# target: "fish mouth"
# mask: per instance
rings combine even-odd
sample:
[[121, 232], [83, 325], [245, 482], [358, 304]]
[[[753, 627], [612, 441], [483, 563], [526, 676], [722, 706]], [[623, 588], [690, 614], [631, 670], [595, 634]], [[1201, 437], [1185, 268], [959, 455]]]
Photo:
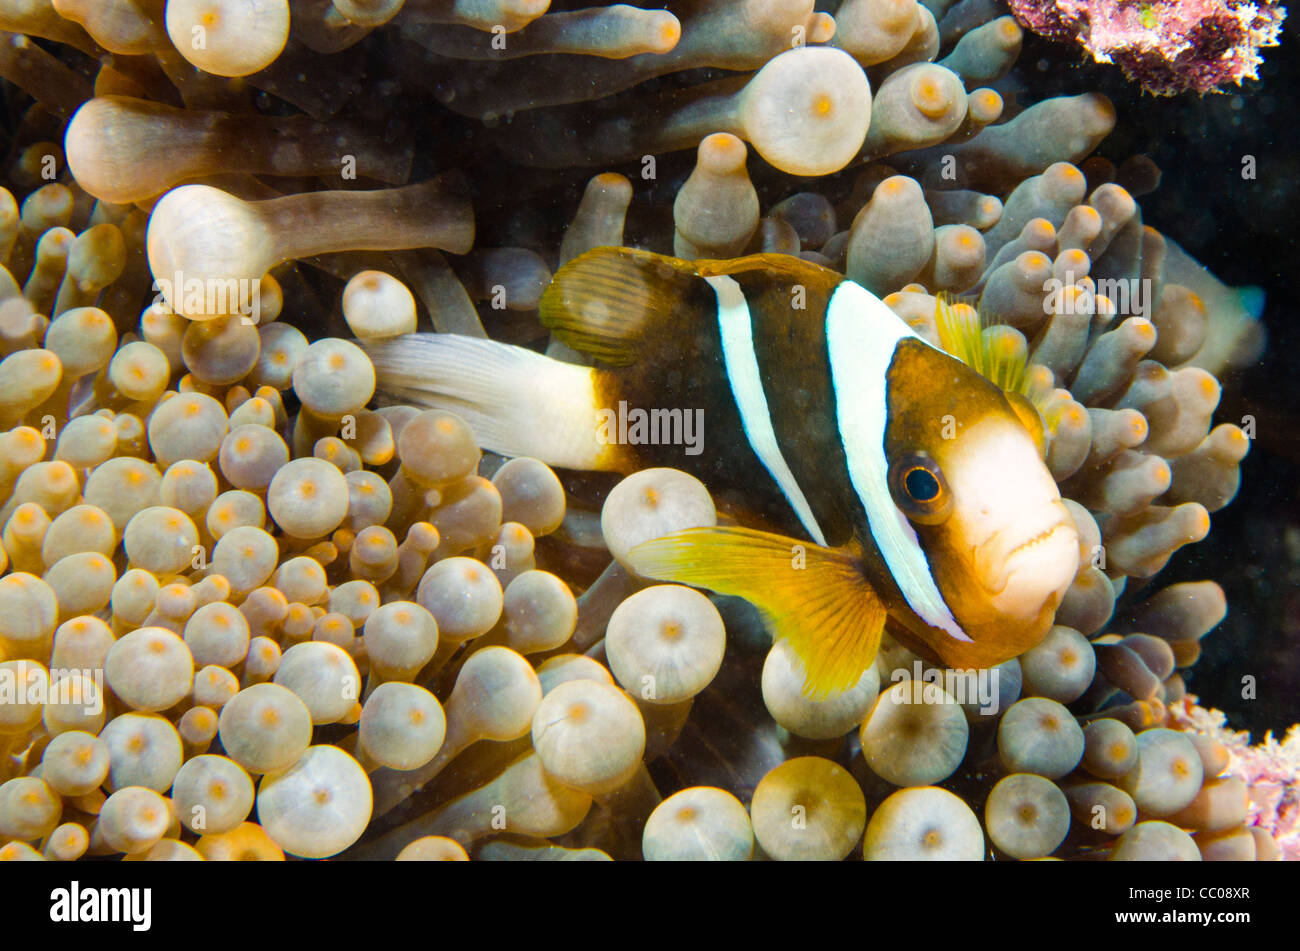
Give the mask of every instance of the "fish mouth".
[[1058, 533], [1065, 530], [1074, 531], [1074, 525], [1061, 522], [1036, 535], [1012, 549], [1006, 556], [1009, 559], [1050, 539]]
[[1049, 525], [1028, 535], [1007, 530], [997, 533], [977, 548], [975, 559], [976, 573], [994, 608], [1004, 615], [1026, 617], [1037, 615], [1050, 600], [1058, 601], [1077, 573], [1078, 563], [1078, 539], [1076, 526], [1061, 502], [1057, 501], [1052, 507], [1056, 516]]

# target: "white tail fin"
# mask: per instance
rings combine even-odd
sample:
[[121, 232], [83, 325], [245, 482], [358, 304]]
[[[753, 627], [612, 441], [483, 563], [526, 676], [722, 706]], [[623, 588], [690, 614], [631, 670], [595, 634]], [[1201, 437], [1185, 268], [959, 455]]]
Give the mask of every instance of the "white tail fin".
[[612, 447], [598, 439], [595, 369], [559, 362], [524, 348], [480, 338], [446, 334], [417, 333], [383, 340], [356, 341], [369, 355], [376, 369], [378, 395], [391, 401], [455, 412], [468, 422], [483, 447], [506, 455], [536, 457], [551, 465], [584, 470], [613, 469]]

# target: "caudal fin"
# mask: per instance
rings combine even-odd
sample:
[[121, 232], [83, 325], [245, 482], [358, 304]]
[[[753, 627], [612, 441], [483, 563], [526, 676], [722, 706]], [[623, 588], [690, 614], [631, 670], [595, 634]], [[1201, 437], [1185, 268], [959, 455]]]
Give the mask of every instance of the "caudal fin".
[[382, 340], [356, 341], [369, 355], [377, 373], [377, 394], [382, 401], [446, 410], [463, 417], [473, 429], [481, 446], [504, 455], [536, 457], [551, 465], [584, 470], [621, 470], [618, 447], [601, 441], [597, 401], [599, 370], [560, 362], [527, 349], [486, 339], [448, 334], [417, 333]]

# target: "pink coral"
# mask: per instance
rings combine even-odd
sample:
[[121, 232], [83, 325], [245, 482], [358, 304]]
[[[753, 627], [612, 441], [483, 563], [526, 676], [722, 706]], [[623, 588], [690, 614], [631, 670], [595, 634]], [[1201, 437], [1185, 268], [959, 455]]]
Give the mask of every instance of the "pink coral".
[[1247, 823], [1264, 829], [1272, 835], [1285, 860], [1300, 860], [1300, 724], [1293, 725], [1280, 743], [1269, 730], [1261, 744], [1251, 745], [1249, 733], [1234, 731], [1227, 727], [1225, 714], [1218, 710], [1203, 708], [1196, 704], [1195, 697], [1189, 696], [1170, 707], [1170, 727], [1200, 733], [1221, 742], [1229, 752], [1229, 763], [1226, 773], [1242, 778], [1248, 784], [1250, 801]]
[[1098, 62], [1119, 64], [1129, 78], [1140, 82], [1145, 90], [1157, 95], [1171, 95], [1191, 89], [1199, 93], [1222, 90], [1225, 85], [1258, 78], [1259, 47], [1278, 45], [1280, 28], [1287, 12], [1273, 0], [1152, 0], [1009, 0], [1013, 12], [1024, 26], [1048, 38], [1080, 44]]

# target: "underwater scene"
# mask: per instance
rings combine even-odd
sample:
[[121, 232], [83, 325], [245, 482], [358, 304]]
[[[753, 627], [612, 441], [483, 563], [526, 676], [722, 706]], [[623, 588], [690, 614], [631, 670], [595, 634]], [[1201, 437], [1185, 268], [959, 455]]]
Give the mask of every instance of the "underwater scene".
[[[964, 860], [1300, 860], [1300, 388], [1295, 367], [1300, 160], [1295, 35], [1277, 0], [541, 0], [0, 0], [0, 861]], [[73, 884], [51, 921], [95, 919]]]

